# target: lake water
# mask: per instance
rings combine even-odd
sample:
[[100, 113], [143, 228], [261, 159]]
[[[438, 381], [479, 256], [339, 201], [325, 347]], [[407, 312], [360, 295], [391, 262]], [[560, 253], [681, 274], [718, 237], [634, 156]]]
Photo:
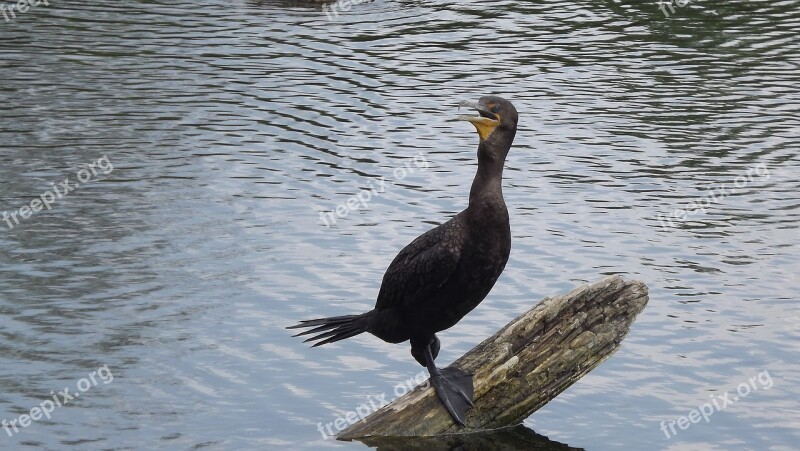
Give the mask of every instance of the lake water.
[[[0, 431], [0, 449], [365, 449], [364, 445], [325, 439], [318, 429], [382, 393], [390, 399], [421, 372], [405, 345], [389, 345], [367, 335], [311, 351], [283, 328], [301, 319], [361, 312], [372, 308], [384, 270], [398, 251], [414, 237], [463, 209], [474, 172], [477, 138], [471, 125], [455, 120], [458, 102], [496, 93], [511, 99], [521, 114], [519, 130], [507, 162], [504, 187], [512, 221], [513, 251], [505, 273], [484, 303], [442, 337], [441, 365], [452, 361], [541, 299], [615, 273], [648, 283], [651, 299], [618, 353], [527, 420], [524, 425], [554, 441], [585, 449], [796, 449], [800, 436], [800, 273], [800, 163], [800, 1], [689, 2], [661, 10], [657, 1], [377, 1], [358, 3], [339, 13], [311, 1], [81, 1], [44, 2], [0, 23], [0, 211], [16, 215], [0, 223], [0, 419], [28, 426]], [[683, 429], [677, 419], [729, 392], [737, 401]], [[368, 204], [347, 211], [347, 201], [364, 190], [373, 192]], [[326, 225], [320, 215], [342, 207], [347, 216]], [[57, 407], [63, 389], [79, 396]], [[42, 414], [50, 416], [25, 420], [38, 405]]]

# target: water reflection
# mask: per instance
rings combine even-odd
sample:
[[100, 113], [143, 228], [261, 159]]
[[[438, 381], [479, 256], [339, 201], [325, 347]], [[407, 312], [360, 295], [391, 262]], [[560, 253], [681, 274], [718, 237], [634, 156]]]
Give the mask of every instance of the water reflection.
[[435, 437], [410, 437], [404, 438], [398, 437], [370, 438], [360, 440], [366, 445], [378, 451], [404, 451], [408, 450], [431, 451], [453, 451], [490, 450], [494, 451], [509, 450], [579, 451], [584, 448], [575, 448], [549, 439], [524, 426], [520, 426], [499, 430], [489, 433], [481, 433]]

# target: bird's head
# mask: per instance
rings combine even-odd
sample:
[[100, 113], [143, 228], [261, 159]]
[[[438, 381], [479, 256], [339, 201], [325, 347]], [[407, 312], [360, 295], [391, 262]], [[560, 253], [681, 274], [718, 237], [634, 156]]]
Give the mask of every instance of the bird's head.
[[471, 122], [476, 128], [482, 142], [486, 141], [498, 134], [513, 138], [517, 126], [518, 118], [518, 114], [514, 106], [509, 101], [497, 96], [483, 96], [477, 103], [468, 101], [464, 101], [459, 104], [459, 107], [467, 107], [476, 110], [478, 114], [474, 115], [465, 114], [458, 116], [458, 119]]

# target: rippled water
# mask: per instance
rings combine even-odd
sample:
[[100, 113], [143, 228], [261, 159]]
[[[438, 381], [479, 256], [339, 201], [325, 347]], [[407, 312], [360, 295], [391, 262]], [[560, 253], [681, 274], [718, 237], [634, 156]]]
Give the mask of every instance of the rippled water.
[[[317, 428], [360, 405], [370, 396], [391, 392], [421, 371], [406, 348], [364, 336], [322, 349], [308, 350], [282, 328], [300, 319], [360, 312], [372, 307], [384, 269], [406, 242], [464, 208], [474, 170], [476, 138], [470, 125], [454, 121], [457, 102], [494, 92], [512, 99], [522, 118], [504, 178], [514, 240], [510, 264], [489, 299], [442, 337], [441, 363], [452, 361], [540, 299], [616, 272], [648, 283], [652, 300], [617, 354], [525, 422], [529, 428], [558, 442], [589, 449], [795, 449], [800, 435], [800, 318], [798, 268], [800, 93], [800, 1], [690, 2], [665, 16], [656, 2], [376, 1], [357, 4], [329, 20], [320, 3], [299, 1], [115, 2], [50, 1], [0, 24], [0, 211], [16, 212], [67, 178], [81, 186], [12, 227], [0, 221], [0, 419], [15, 420], [66, 387], [82, 395], [10, 437], [0, 431], [0, 448], [154, 448], [269, 449], [364, 448], [361, 444], [324, 440]], [[770, 375], [744, 398], [668, 439], [660, 427], [759, 374]], [[377, 189], [370, 202], [329, 227], [319, 218], [361, 191]]]

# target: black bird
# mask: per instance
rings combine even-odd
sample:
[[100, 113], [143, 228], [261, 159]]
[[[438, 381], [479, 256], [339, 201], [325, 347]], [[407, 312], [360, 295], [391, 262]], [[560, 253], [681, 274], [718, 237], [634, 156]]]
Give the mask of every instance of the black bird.
[[305, 341], [317, 341], [313, 346], [323, 345], [368, 332], [387, 342], [398, 343], [410, 340], [412, 356], [429, 371], [432, 383], [442, 402], [457, 424], [464, 426], [465, 413], [472, 405], [473, 388], [472, 376], [454, 367], [438, 369], [433, 362], [440, 350], [440, 342], [435, 334], [451, 327], [472, 310], [487, 296], [504, 269], [510, 253], [511, 241], [509, 216], [502, 192], [502, 176], [505, 160], [516, 133], [518, 114], [511, 102], [496, 96], [484, 96], [476, 103], [463, 101], [461, 105], [476, 109], [478, 115], [460, 115], [458, 119], [470, 121], [476, 128], [480, 139], [478, 150], [478, 169], [471, 188], [468, 207], [449, 221], [421, 235], [400, 252], [386, 271], [374, 310], [367, 313], [302, 321], [288, 328], [312, 328], [297, 335], [318, 334]]

